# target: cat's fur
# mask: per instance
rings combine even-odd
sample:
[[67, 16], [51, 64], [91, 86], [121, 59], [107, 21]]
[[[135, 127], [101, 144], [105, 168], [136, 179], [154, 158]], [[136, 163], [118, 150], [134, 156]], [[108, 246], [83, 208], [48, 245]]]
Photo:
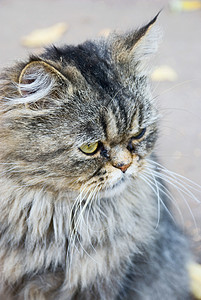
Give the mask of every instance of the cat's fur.
[[[112, 34], [109, 38], [74, 46], [47, 49], [40, 57], [32, 56], [27, 63], [19, 63], [2, 74], [0, 93], [0, 237], [0, 279], [2, 292], [12, 299], [105, 299], [181, 300], [190, 299], [187, 265], [190, 256], [186, 239], [172, 221], [167, 211], [168, 201], [163, 193], [155, 190], [143, 177], [144, 171], [154, 168], [149, 159], [156, 161], [153, 151], [158, 129], [158, 114], [149, 86], [147, 63], [151, 54], [156, 50], [156, 31], [153, 27], [156, 18], [147, 25], [136, 31], [123, 35]], [[84, 144], [98, 142], [102, 142], [94, 155], [85, 155], [79, 148]], [[142, 138], [138, 133], [145, 128]], [[164, 203], [159, 206], [159, 196]], [[163, 183], [157, 178], [158, 185]]]

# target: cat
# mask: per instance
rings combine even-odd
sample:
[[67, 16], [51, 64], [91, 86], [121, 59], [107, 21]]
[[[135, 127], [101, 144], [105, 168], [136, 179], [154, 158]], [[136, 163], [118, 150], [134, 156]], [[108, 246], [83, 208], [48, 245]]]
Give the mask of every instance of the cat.
[[187, 268], [192, 256], [188, 239], [171, 219], [167, 189], [160, 175], [160, 168], [154, 148], [160, 126], [159, 115], [149, 82], [149, 60], [157, 49], [158, 31], [155, 25], [157, 16], [143, 27], [125, 34], [112, 33], [109, 37], [85, 42], [77, 46], [49, 47], [39, 56], [32, 55], [27, 62], [18, 62], [15, 66], [5, 70], [1, 75], [0, 100], [0, 229], [1, 292], [5, 299], [29, 299], [33, 300], [56, 299], [102, 299], [183, 300], [191, 298], [189, 278]]

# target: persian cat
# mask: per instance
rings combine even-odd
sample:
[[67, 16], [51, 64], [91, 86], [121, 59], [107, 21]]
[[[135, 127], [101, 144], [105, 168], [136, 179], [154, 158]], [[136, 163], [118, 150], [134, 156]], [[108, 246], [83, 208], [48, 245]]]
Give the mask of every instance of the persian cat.
[[1, 76], [0, 98], [0, 267], [1, 292], [5, 299], [27, 299], [34, 300], [55, 299], [66, 300], [70, 299], [103, 300], [121, 299], [180, 300], [191, 299], [187, 266], [191, 257], [188, 240], [170, 217], [168, 191], [159, 172], [161, 168], [154, 153], [154, 148], [159, 126], [158, 122], [159, 116], [151, 90], [148, 75], [149, 58], [157, 49], [157, 31], [154, 26], [156, 18], [140, 29], [123, 34], [113, 33], [106, 39], [85, 42], [77, 46], [49, 47], [41, 56], [31, 56], [27, 62], [19, 62], [14, 67], [4, 70]]

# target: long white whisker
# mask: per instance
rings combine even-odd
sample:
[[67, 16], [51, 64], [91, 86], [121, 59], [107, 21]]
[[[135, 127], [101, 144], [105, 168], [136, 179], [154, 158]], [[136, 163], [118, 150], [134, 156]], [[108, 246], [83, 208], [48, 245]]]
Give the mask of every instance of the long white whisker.
[[[78, 252], [78, 248], [77, 248], [75, 243], [77, 234], [75, 231], [75, 229], [73, 228], [70, 235], [69, 239], [67, 252], [66, 259], [66, 264], [68, 264], [68, 270], [67, 281], [69, 280], [70, 282], [70, 276], [71, 272], [70, 271], [72, 263], [73, 256], [74, 250], [75, 248]], [[78, 209], [80, 209], [81, 203], [81, 193], [82, 195], [87, 186], [87, 184], [84, 184], [80, 189], [81, 191], [78, 196], [75, 200], [71, 209], [69, 221], [69, 228], [73, 227], [71, 226], [71, 222], [72, 224], [75, 220], [75, 217], [77, 213]], [[74, 215], [73, 213], [74, 207], [75, 209]]]
[[158, 227], [160, 219], [160, 199], [161, 201], [160, 197], [158, 184], [156, 179], [153, 173], [151, 172], [152, 177], [154, 181], [156, 189], [156, 193], [158, 204], [158, 218], [156, 228]]
[[[162, 176], [163, 176], [163, 180], [165, 178], [167, 179], [165, 180], [174, 186], [185, 194], [187, 195], [197, 203], [201, 203], [200, 202], [191, 191], [184, 186], [181, 182], [181, 180], [178, 180], [176, 177], [172, 176], [172, 177], [169, 175], [159, 172], [156, 170], [154, 170], [151, 166], [151, 170], [157, 175], [158, 173], [159, 177]], [[177, 187], [176, 185], [177, 183]]]
[[[161, 183], [162, 182], [157, 181], [158, 187], [160, 192], [164, 194], [171, 202], [175, 207], [178, 212], [181, 219], [182, 224], [184, 224], [184, 221], [183, 216], [180, 209], [179, 208], [178, 204], [177, 203], [174, 199], [172, 195], [168, 189], [167, 190], [166, 186]], [[146, 176], [151, 179], [151, 178], [148, 172], [146, 172]]]
[[[94, 192], [91, 200], [89, 204], [87, 218], [87, 224], [86, 228], [87, 226], [88, 239], [90, 243], [90, 245], [96, 254], [96, 252], [97, 252], [93, 245], [92, 246], [91, 240], [89, 236], [89, 228], [88, 230], [89, 226], [88, 227], [89, 223], [89, 216], [92, 206], [94, 203], [93, 204], [94, 199], [96, 199], [98, 191], [100, 190], [100, 187], [98, 187], [102, 184], [100, 183], [98, 184], [97, 184], [94, 190]], [[92, 231], [92, 228], [90, 228], [90, 231]], [[93, 231], [94, 233], [94, 230]]]
[[[93, 194], [93, 190], [89, 195], [80, 213], [75, 226], [76, 229], [75, 230], [77, 233], [78, 228], [80, 225], [81, 220], [83, 220], [83, 215], [88, 205], [91, 200], [91, 194]], [[90, 259], [92, 259], [96, 264], [97, 262], [86, 250], [83, 246], [79, 238], [77, 236], [77, 239], [81, 247], [81, 248], [88, 257], [90, 257]]]
[[[183, 179], [189, 183], [187, 183], [185, 184], [194, 190], [201, 193], [201, 185], [198, 184], [189, 179], [184, 176], [177, 173], [169, 170], [162, 165], [157, 162], [153, 161], [154, 160], [147, 159], [147, 161], [149, 161], [153, 166], [153, 164], [156, 165], [159, 170], [167, 173], [171, 176], [179, 181], [181, 181], [181, 179]], [[196, 186], [197, 188], [193, 187]]]
[[[145, 176], [144, 175], [140, 175], [141, 177], [145, 182], [146, 183], [147, 183], [150, 188], [151, 188], [155, 195], [157, 195], [156, 191], [153, 187], [153, 182]], [[174, 218], [164, 203], [160, 197], [160, 201], [167, 212], [174, 222], [175, 222], [175, 219]]]
[[[200, 202], [191, 191], [186, 188], [183, 184], [179, 182], [175, 179], [174, 181], [171, 177], [171, 176], [164, 174], [163, 174], [159, 176], [161, 176], [161, 178], [162, 178], [168, 182], [173, 186], [184, 194], [188, 196], [195, 201], [195, 202], [200, 204]], [[159, 173], [156, 171], [153, 172], [156, 173], [156, 177], [157, 176], [162, 173]], [[175, 182], [172, 182], [173, 181]]]
[[183, 225], [184, 223], [184, 221], [183, 216], [179, 207], [176, 201], [174, 201], [174, 199], [170, 192], [162, 183], [158, 182], [158, 185], [161, 186], [160, 190], [171, 202], [175, 207], [178, 212], [182, 222]]
[[[190, 213], [194, 223], [194, 224], [197, 229], [197, 224], [195, 218], [189, 205], [187, 201], [182, 193], [183, 193], [189, 196], [189, 193], [186, 192], [180, 188], [170, 180], [174, 180], [168, 176], [164, 174], [162, 174], [157, 171], [153, 171], [153, 169], [151, 169], [153, 172], [157, 177], [162, 179], [167, 182], [174, 187], [175, 187], [175, 188], [183, 199]], [[182, 184], [181, 186], [183, 187]], [[193, 193], [192, 195], [194, 196]], [[145, 170], [144, 172], [146, 172]], [[147, 169], [148, 171], [148, 168]]]

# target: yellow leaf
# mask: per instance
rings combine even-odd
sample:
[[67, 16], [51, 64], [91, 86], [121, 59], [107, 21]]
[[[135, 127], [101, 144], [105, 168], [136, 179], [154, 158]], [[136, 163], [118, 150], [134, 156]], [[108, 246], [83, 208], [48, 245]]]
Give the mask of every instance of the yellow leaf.
[[111, 29], [107, 28], [105, 28], [101, 30], [98, 35], [101, 36], [106, 37], [107, 38], [111, 32]]
[[171, 1], [169, 5], [170, 5], [170, 8], [174, 11], [192, 11], [201, 9], [201, 2], [199, 0], [191, 1], [193, 0], [189, 1], [174, 0], [172, 1]]
[[188, 267], [191, 281], [191, 289], [193, 294], [196, 299], [201, 299], [201, 265], [194, 263], [190, 263]]
[[178, 77], [177, 73], [170, 67], [166, 65], [162, 65], [154, 70], [154, 71], [151, 75], [151, 79], [154, 81], [176, 81]]
[[53, 26], [47, 28], [35, 30], [28, 35], [22, 38], [22, 44], [27, 47], [41, 47], [46, 46], [53, 43], [59, 39], [64, 33], [68, 28], [68, 25], [65, 23], [58, 23]]

